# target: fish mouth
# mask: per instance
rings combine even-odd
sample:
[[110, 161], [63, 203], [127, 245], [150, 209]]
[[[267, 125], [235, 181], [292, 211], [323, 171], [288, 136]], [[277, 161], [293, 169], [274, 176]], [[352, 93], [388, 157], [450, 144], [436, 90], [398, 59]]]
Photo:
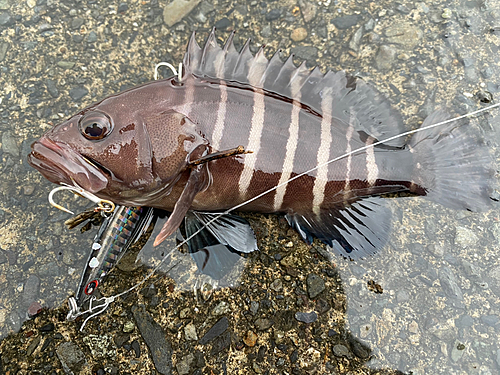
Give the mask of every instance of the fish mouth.
[[44, 136], [31, 145], [32, 151], [28, 156], [28, 163], [42, 174], [46, 178], [53, 183], [60, 184], [64, 183], [73, 186], [75, 183], [82, 188], [92, 193], [96, 193], [107, 187], [109, 180], [107, 174], [107, 170], [91, 159], [80, 154], [65, 143], [54, 141]]

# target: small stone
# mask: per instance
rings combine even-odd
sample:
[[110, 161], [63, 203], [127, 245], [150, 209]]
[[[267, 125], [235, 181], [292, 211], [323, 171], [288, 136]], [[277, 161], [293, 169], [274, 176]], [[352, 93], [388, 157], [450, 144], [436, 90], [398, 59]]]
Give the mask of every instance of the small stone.
[[10, 14], [9, 12], [1, 12], [0, 15], [0, 26], [7, 27], [11, 26], [14, 24], [14, 20]]
[[254, 315], [258, 312], [259, 306], [259, 302], [255, 301], [251, 301], [250, 306], [250, 312]]
[[211, 314], [215, 316], [223, 315], [228, 313], [231, 311], [229, 306], [227, 302], [223, 301], [222, 300], [211, 312]]
[[92, 357], [94, 358], [98, 356], [113, 358], [116, 356], [116, 350], [111, 336], [106, 334], [102, 335], [88, 334], [83, 338], [84, 343], [88, 346], [91, 352]]
[[307, 39], [306, 38], [308, 34], [306, 29], [301, 27], [302, 28], [297, 28], [292, 31], [291, 35], [291, 39], [296, 42], [299, 42], [305, 39]]
[[273, 21], [278, 19], [281, 17], [281, 13], [280, 9], [273, 9], [267, 13], [265, 17], [266, 21]]
[[226, 331], [229, 325], [229, 321], [228, 321], [227, 317], [223, 317], [215, 323], [206, 333], [201, 339], [198, 344], [204, 345], [216, 338]]
[[130, 336], [129, 334], [119, 333], [113, 338], [113, 340], [117, 348], [121, 348], [130, 338]]
[[269, 24], [266, 24], [262, 29], [260, 33], [263, 38], [267, 38], [271, 36], [272, 32], [271, 33], [271, 28]]
[[231, 26], [231, 21], [226, 17], [223, 18], [219, 20], [215, 23], [215, 26], [217, 30], [224, 30], [230, 26]]
[[478, 241], [478, 238], [475, 233], [471, 230], [467, 228], [463, 227], [456, 227], [455, 242], [455, 244], [462, 247], [463, 248], [470, 247], [474, 246]]
[[8, 10], [10, 7], [9, 0], [0, 0], [0, 10]]
[[456, 319], [455, 323], [458, 328], [467, 328], [472, 326], [474, 322], [472, 317], [469, 315], [464, 315], [457, 319]]
[[350, 353], [347, 347], [341, 344], [336, 344], [335, 346], [334, 344], [333, 351], [334, 355], [338, 357], [348, 357]]
[[125, 13], [128, 9], [128, 4], [126, 3], [120, 3], [117, 10], [118, 13]]
[[258, 337], [253, 331], [249, 330], [246, 334], [244, 338], [243, 337], [243, 341], [248, 347], [252, 347], [255, 346]]
[[295, 318], [296, 320], [307, 324], [312, 323], [317, 320], [318, 316], [316, 312], [313, 311], [308, 313], [300, 312], [295, 313]]
[[74, 30], [78, 29], [84, 24], [84, 20], [81, 18], [73, 18], [71, 22], [71, 28]]
[[379, 49], [375, 58], [375, 64], [379, 70], [389, 70], [392, 66], [395, 60], [397, 54], [397, 50], [394, 47], [386, 45], [380, 45]]
[[32, 195], [35, 189], [34, 185], [24, 185], [23, 188], [23, 194], [27, 196], [28, 196]]
[[408, 49], [413, 49], [419, 43], [423, 36], [422, 30], [411, 24], [403, 22], [399, 23], [394, 23], [385, 30], [385, 34], [389, 43], [397, 44]]
[[27, 307], [33, 302], [38, 300], [39, 293], [40, 289], [40, 280], [35, 274], [31, 274], [25, 282], [23, 290], [22, 301], [25, 307]]
[[486, 316], [481, 316], [480, 320], [484, 323], [489, 326], [495, 326], [499, 321], [499, 316], [497, 315], [488, 315]]
[[313, 299], [316, 297], [325, 290], [325, 284], [322, 278], [319, 276], [315, 274], [309, 274], [306, 281], [309, 298]]
[[15, 139], [15, 138], [10, 131], [7, 131], [2, 134], [2, 149], [4, 153], [7, 153], [14, 157], [18, 157], [20, 153], [20, 150]]
[[270, 328], [274, 323], [272, 320], [265, 318], [258, 318], [254, 323], [255, 327], [259, 330], [262, 331], [264, 331]]
[[276, 279], [270, 284], [270, 288], [275, 291], [278, 292], [279, 292], [283, 289], [283, 285], [281, 279]]
[[75, 63], [76, 62], [62, 61], [58, 61], [57, 64], [57, 66], [61, 67], [63, 69], [72, 69], [74, 67]]
[[365, 339], [372, 333], [373, 329], [372, 325], [370, 324], [365, 324], [360, 326], [360, 338]]
[[29, 314], [30, 318], [34, 318], [36, 316], [42, 311], [42, 307], [40, 303], [38, 302], [32, 302], [28, 308], [28, 316]]
[[410, 299], [410, 295], [408, 291], [404, 290], [398, 290], [396, 296], [398, 302], [401, 303], [408, 301]]
[[415, 334], [419, 332], [418, 323], [416, 321], [412, 321], [409, 325], [408, 327], [408, 331], [411, 333]]
[[75, 343], [71, 342], [65, 342], [59, 345], [56, 349], [56, 353], [66, 374], [77, 374], [81, 373], [83, 369], [87, 366], [87, 362], [84, 354], [80, 348]]
[[451, 350], [451, 351], [450, 355], [453, 362], [457, 362], [463, 355], [464, 353], [465, 345], [460, 342], [457, 340], [455, 340], [455, 341]]
[[355, 33], [353, 35], [350, 41], [349, 42], [349, 48], [353, 50], [354, 51], [359, 51], [360, 42], [363, 35], [363, 27], [359, 27]]
[[459, 286], [455, 275], [452, 270], [448, 267], [441, 267], [438, 272], [438, 277], [440, 281], [442, 289], [447, 296], [451, 298], [456, 299], [460, 301], [463, 300], [463, 294]]
[[346, 16], [342, 16], [334, 18], [330, 21], [339, 29], [346, 29], [351, 27], [357, 24], [358, 20], [358, 16], [356, 15], [344, 15]]
[[444, 19], [448, 19], [452, 17], [452, 13], [451, 9], [447, 8], [444, 8], [442, 13], [441, 16]]
[[135, 326], [135, 325], [132, 321], [128, 321], [124, 324], [123, 331], [123, 332], [128, 333], [132, 332], [134, 330]]
[[136, 358], [140, 358], [141, 352], [139, 341], [135, 340], [131, 343], [131, 347], [134, 351], [135, 355]]
[[184, 331], [186, 340], [191, 341], [197, 341], [198, 339], [198, 337], [195, 325], [191, 322], [184, 327]]
[[317, 10], [317, 5], [313, 2], [312, 2], [305, 0], [299, 0], [298, 5], [299, 3], [300, 10], [304, 19], [305, 22], [308, 23], [312, 21], [316, 16]]
[[329, 303], [325, 300], [321, 298], [318, 298], [316, 302], [315, 311], [320, 315], [325, 313], [330, 310], [331, 307]]
[[9, 50], [10, 44], [7, 42], [0, 42], [0, 62], [4, 60], [7, 54], [8, 48]]
[[445, 247], [437, 243], [435, 244], [431, 244], [428, 246], [427, 247], [427, 251], [436, 257], [440, 258], [444, 255], [445, 251]]
[[179, 314], [179, 318], [181, 319], [185, 319], [189, 317], [190, 309], [191, 308], [185, 308], [181, 310]]
[[70, 88], [69, 94], [73, 101], [78, 101], [80, 100], [89, 93], [87, 89], [86, 88], [82, 86], [78, 86], [71, 89]]
[[91, 31], [87, 37], [87, 42], [90, 43], [95, 43], [97, 40], [98, 39], [97, 34], [95, 31]]
[[231, 334], [228, 330], [214, 340], [211, 351], [210, 350], [210, 355], [214, 357], [221, 352], [229, 348], [231, 344]]
[[195, 359], [194, 355], [190, 352], [189, 354], [185, 356], [176, 364], [176, 368], [179, 375], [186, 375], [190, 374], [190, 368], [193, 363]]
[[175, 0], [165, 5], [163, 12], [163, 19], [166, 25], [170, 27], [182, 20], [186, 16], [199, 4], [201, 0]]
[[42, 337], [38, 336], [34, 338], [28, 347], [26, 351], [26, 355], [31, 356], [38, 346], [41, 340], [41, 338]]

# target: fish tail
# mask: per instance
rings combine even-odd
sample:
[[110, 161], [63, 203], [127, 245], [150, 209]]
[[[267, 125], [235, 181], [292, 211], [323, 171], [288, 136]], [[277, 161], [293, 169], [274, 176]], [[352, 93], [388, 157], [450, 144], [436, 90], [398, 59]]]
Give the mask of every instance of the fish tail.
[[[424, 130], [415, 134], [408, 144], [410, 152], [414, 154], [414, 164], [413, 183], [425, 191], [419, 193], [430, 200], [455, 209], [466, 209], [472, 211], [484, 211], [491, 207], [493, 199], [490, 198], [493, 191], [495, 170], [492, 156], [489, 149], [479, 131], [469, 123], [461, 124], [456, 120], [444, 126], [440, 126]], [[438, 110], [426, 118], [422, 127], [448, 120], [451, 116], [443, 110]]]

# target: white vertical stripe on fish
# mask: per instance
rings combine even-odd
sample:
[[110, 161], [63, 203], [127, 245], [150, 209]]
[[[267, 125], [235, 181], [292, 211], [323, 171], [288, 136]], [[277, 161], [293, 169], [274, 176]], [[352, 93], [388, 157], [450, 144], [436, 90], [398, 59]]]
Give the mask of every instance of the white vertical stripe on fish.
[[293, 83], [297, 83], [297, 81], [292, 81], [292, 85], [291, 92], [294, 99], [292, 103], [291, 120], [289, 128], [289, 135], [286, 147], [286, 154], [283, 165], [282, 171], [276, 192], [274, 202], [274, 211], [277, 211], [281, 209], [288, 185], [286, 182], [290, 179], [293, 170], [295, 154], [297, 149], [299, 130], [299, 119], [301, 107], [300, 98], [300, 87], [294, 87]]
[[194, 91], [195, 87], [193, 79], [188, 78], [183, 81], [185, 88], [184, 92], [185, 92], [183, 100], [181, 105], [177, 108], [173, 108], [173, 110], [180, 112], [178, 113], [183, 113], [187, 118], [188, 116], [189, 118], [192, 107], [192, 105], [194, 101]]
[[264, 124], [265, 102], [265, 98], [264, 91], [259, 88], [254, 88], [254, 95], [253, 112], [251, 122], [251, 126], [248, 144], [246, 151], [252, 152], [244, 155], [244, 167], [239, 180], [239, 189], [240, 197], [245, 198], [249, 186], [255, 169], [255, 165], [261, 143], [261, 138]]
[[350, 177], [352, 161], [351, 149], [351, 145], [350, 143], [352, 139], [354, 128], [350, 123], [346, 133], [346, 139], [347, 145], [345, 153], [348, 154], [346, 166], [346, 173], [344, 191], [345, 197], [347, 197], [350, 190]]
[[332, 124], [332, 88], [326, 88], [323, 93], [321, 105], [322, 114], [321, 129], [321, 140], [317, 155], [317, 163], [318, 167], [313, 189], [313, 203], [312, 208], [314, 213], [319, 216], [320, 210], [320, 205], [323, 203], [325, 195], [325, 189], [328, 179], [328, 162], [330, 155], [330, 150], [332, 142], [331, 128]]
[[217, 116], [215, 125], [212, 136], [212, 140], [211, 145], [214, 150], [219, 150], [220, 142], [222, 138], [223, 132], [225, 125], [226, 110], [227, 98], [228, 100], [227, 91], [227, 87], [225, 82], [221, 80], [219, 85], [220, 93], [220, 100], [218, 105]]
[[[369, 186], [374, 186], [378, 177], [379, 173], [378, 167], [376, 161], [374, 147], [370, 147], [366, 149], [366, 155], [367, 175], [367, 179]], [[370, 145], [374, 143], [375, 139], [371, 136], [369, 136], [366, 142], [366, 145]]]

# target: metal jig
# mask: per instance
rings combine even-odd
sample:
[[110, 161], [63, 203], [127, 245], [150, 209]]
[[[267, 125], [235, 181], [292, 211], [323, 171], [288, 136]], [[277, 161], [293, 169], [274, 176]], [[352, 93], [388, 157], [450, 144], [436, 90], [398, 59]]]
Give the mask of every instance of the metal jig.
[[96, 203], [98, 207], [95, 208], [94, 211], [99, 212], [109, 213], [113, 212], [115, 208], [115, 204], [108, 200], [102, 199], [87, 191], [77, 186], [64, 185], [54, 188], [49, 194], [48, 199], [50, 204], [54, 207], [58, 209], [71, 214], [74, 215], [74, 213], [68, 209], [56, 203], [53, 199], [54, 194], [59, 191], [66, 190], [72, 191], [74, 193], [88, 199], [94, 203]]

